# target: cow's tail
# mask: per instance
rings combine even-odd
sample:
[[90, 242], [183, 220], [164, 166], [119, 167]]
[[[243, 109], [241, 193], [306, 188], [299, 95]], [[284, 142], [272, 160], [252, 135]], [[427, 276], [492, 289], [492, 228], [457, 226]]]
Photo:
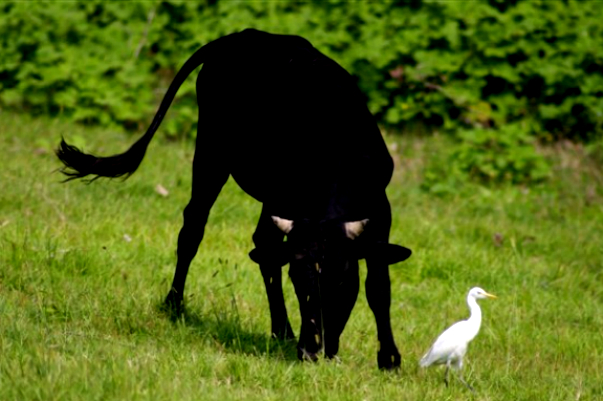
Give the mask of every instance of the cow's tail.
[[135, 172], [143, 160], [147, 147], [161, 123], [181, 85], [190, 74], [207, 59], [207, 49], [213, 47], [209, 44], [199, 49], [189, 58], [178, 72], [169, 87], [151, 124], [144, 135], [137, 141], [124, 153], [106, 157], [100, 157], [85, 153], [76, 147], [69, 144], [63, 139], [56, 151], [57, 157], [63, 162], [64, 166], [60, 171], [68, 177], [65, 181], [92, 176], [87, 180], [92, 181], [101, 177], [128, 177]]

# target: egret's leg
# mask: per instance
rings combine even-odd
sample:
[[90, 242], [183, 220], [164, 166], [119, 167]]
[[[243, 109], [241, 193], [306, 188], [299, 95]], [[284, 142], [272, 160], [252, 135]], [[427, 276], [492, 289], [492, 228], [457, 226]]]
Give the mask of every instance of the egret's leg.
[[450, 366], [450, 362], [449, 360], [446, 364], [446, 366], [444, 378], [444, 382], [447, 388], [449, 386], [449, 382], [448, 378]]
[[475, 393], [475, 391], [471, 385], [470, 385], [464, 380], [462, 372], [462, 369], [463, 363], [460, 359], [456, 367], [455, 368], [458, 372], [459, 379], [471, 392]]
[[470, 390], [471, 390], [471, 392], [475, 393], [475, 391], [473, 387], [467, 383], [464, 379], [461, 371], [459, 369], [459, 378], [462, 383]]

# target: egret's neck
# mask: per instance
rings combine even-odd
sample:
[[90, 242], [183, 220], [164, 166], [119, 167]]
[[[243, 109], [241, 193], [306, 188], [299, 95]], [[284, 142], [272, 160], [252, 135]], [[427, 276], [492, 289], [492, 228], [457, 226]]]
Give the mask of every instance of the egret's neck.
[[474, 297], [468, 296], [467, 299], [467, 303], [470, 310], [470, 318], [466, 321], [470, 324], [472, 334], [471, 338], [473, 338], [479, 331], [481, 324], [482, 316], [481, 309], [478, 304]]

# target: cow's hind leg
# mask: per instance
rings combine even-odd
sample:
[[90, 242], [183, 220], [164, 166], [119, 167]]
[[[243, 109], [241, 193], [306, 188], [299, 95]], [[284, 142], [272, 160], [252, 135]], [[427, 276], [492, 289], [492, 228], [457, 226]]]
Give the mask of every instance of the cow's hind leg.
[[[260, 268], [266, 289], [271, 317], [272, 327], [272, 335], [278, 339], [291, 339], [295, 337], [289, 321], [283, 294], [282, 283], [282, 267], [280, 262], [267, 260], [260, 262]], [[265, 250], [269, 253], [271, 249], [276, 249], [283, 242], [284, 234], [272, 221], [271, 216], [263, 210], [256, 230], [253, 236], [253, 240], [256, 248]]]
[[[219, 151], [219, 144], [204, 139], [213, 131], [207, 127], [202, 128], [200, 121], [195, 157], [193, 165], [192, 196], [183, 213], [184, 221], [178, 237], [177, 256], [177, 263], [172, 285], [165, 301], [166, 305], [177, 315], [181, 313], [184, 288], [186, 279], [190, 264], [196, 254], [203, 237], [210, 210], [229, 176], [229, 172], [224, 163], [224, 158]], [[205, 136], [201, 135], [204, 130], [209, 131]]]
[[[203, 201], [197, 199], [193, 196], [184, 210], [184, 223], [181, 229], [178, 237], [177, 254], [177, 263], [172, 285], [165, 301], [166, 306], [177, 315], [181, 314], [182, 308], [183, 294], [186, 280], [190, 264], [197, 252], [199, 246], [203, 238], [205, 223], [206, 225], [209, 209], [203, 206]], [[207, 209], [206, 214], [201, 209]]]

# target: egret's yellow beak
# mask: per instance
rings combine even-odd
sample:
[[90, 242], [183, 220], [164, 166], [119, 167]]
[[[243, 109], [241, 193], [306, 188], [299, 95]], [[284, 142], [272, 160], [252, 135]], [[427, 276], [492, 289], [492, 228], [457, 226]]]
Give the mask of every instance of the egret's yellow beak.
[[494, 295], [486, 292], [485, 295], [487, 297], [493, 299], [497, 299], [497, 296]]

